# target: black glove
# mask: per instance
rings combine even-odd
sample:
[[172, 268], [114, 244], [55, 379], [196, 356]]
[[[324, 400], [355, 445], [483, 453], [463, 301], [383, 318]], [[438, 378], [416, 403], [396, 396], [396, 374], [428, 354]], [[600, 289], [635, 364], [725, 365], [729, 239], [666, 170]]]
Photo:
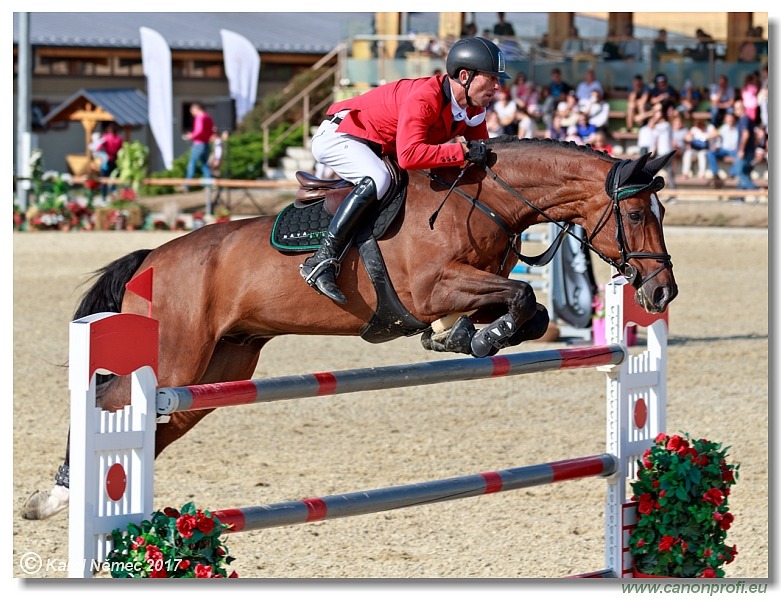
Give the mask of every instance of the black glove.
[[466, 156], [466, 160], [478, 166], [483, 166], [487, 163], [488, 155], [488, 150], [483, 140], [471, 140], [467, 142], [467, 147], [468, 151]]

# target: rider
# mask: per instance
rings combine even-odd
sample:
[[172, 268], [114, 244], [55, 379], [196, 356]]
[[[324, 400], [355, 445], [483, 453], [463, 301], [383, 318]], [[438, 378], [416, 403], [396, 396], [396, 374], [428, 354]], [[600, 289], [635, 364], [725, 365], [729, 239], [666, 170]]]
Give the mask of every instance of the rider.
[[380, 86], [362, 95], [331, 105], [311, 144], [315, 159], [355, 186], [336, 211], [320, 248], [301, 265], [301, 274], [310, 286], [342, 305], [348, 301], [335, 283], [340, 262], [360, 223], [390, 188], [391, 176], [380, 156], [394, 155], [402, 169], [426, 169], [445, 166], [464, 166], [470, 162], [484, 165], [487, 150], [482, 140], [489, 138], [485, 123], [486, 109], [500, 87], [500, 79], [509, 79], [502, 53], [493, 42], [478, 36], [458, 40], [449, 51], [446, 62], [447, 74], [416, 79], [404, 79]]

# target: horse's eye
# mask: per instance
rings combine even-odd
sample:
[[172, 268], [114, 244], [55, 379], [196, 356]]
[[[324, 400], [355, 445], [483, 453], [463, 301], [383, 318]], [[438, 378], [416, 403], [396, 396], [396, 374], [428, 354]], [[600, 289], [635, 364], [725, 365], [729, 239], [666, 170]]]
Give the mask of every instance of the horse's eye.
[[631, 222], [636, 223], [640, 223], [643, 219], [643, 212], [641, 211], [631, 211], [627, 214]]

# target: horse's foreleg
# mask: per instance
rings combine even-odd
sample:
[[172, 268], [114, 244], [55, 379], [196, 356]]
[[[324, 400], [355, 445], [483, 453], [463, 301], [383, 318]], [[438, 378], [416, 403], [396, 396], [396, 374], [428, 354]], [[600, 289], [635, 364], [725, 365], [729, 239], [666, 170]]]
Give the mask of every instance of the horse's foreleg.
[[486, 315], [499, 315], [494, 321], [477, 332], [468, 317], [460, 317], [450, 329], [440, 332], [428, 331], [422, 338], [423, 347], [431, 350], [461, 352], [479, 357], [495, 354], [500, 349], [542, 336], [546, 331], [549, 321], [547, 310], [537, 302], [532, 286], [523, 281], [511, 280], [463, 265], [449, 270], [450, 275], [431, 287], [432, 291], [426, 302], [426, 309], [434, 311], [477, 311], [475, 321]]

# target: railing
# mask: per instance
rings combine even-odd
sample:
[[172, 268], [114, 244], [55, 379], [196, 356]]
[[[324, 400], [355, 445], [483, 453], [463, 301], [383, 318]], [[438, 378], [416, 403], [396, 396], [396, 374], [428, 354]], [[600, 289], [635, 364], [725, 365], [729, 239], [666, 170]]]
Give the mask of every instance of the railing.
[[[317, 88], [329, 77], [334, 77], [334, 90], [339, 84], [339, 78], [342, 68], [339, 60], [337, 63], [329, 68], [264, 121], [261, 125], [263, 133], [263, 144], [264, 154], [263, 165], [264, 173], [268, 173], [269, 167], [269, 155], [271, 150], [275, 148], [300, 127], [303, 126], [304, 145], [309, 146], [310, 134], [311, 116], [333, 101], [333, 93], [314, 106], [310, 106], [310, 96], [312, 91]], [[270, 126], [279, 121], [292, 107], [302, 104], [302, 117], [293, 123], [272, 142], [270, 140]], [[321, 58], [311, 69], [315, 70], [321, 68], [337, 56], [343, 55], [343, 44], [340, 44], [330, 52]]]

